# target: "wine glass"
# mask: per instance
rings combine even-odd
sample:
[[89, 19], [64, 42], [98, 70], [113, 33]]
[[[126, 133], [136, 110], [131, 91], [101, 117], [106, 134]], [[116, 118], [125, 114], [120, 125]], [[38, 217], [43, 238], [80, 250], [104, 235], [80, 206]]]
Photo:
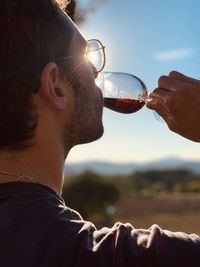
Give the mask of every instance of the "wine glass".
[[148, 96], [147, 88], [143, 81], [139, 78], [133, 75], [127, 73], [103, 71], [106, 61], [105, 50], [105, 46], [99, 40], [95, 39], [87, 40], [87, 44], [85, 52], [85, 60], [89, 62], [93, 67], [97, 75], [97, 77], [95, 81], [97, 86], [101, 89], [104, 99], [104, 106], [112, 110], [126, 114], [133, 113], [141, 109], [147, 102], [152, 100]]
[[143, 81], [139, 78], [131, 74], [118, 72], [113, 72], [103, 71], [98, 74], [98, 76], [96, 79], [96, 85], [101, 89], [104, 99], [104, 105], [105, 107], [118, 112], [127, 114], [136, 112], [142, 108], [147, 102], [152, 100], [148, 96], [147, 88]]

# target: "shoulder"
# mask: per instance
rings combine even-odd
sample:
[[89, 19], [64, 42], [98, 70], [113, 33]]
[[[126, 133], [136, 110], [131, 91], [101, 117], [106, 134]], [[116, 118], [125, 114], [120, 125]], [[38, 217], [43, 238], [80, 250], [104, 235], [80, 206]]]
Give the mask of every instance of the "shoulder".
[[[111, 228], [104, 227], [98, 230], [92, 223], [83, 220], [80, 215], [72, 210], [68, 209], [59, 216], [50, 226], [43, 241], [43, 246], [49, 256], [48, 259], [57, 262], [57, 266], [66, 266], [66, 262], [70, 266], [93, 266], [97, 267], [104, 266], [129, 266], [134, 263], [138, 266], [182, 266], [186, 263], [192, 266], [200, 266], [200, 238], [195, 235], [189, 235], [182, 233], [175, 233], [164, 230], [157, 225], [153, 225], [148, 229], [136, 229], [130, 224], [117, 223]], [[68, 216], [65, 215], [67, 211]], [[44, 254], [42, 254], [45, 261]]]

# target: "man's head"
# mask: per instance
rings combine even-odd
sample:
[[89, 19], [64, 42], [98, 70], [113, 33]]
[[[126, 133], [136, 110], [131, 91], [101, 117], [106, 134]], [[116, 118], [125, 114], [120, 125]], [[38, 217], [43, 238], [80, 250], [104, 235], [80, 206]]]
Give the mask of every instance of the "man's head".
[[84, 57], [84, 51], [86, 44], [85, 40], [76, 27], [69, 18], [60, 8], [54, 0], [7, 0], [0, 3], [0, 61], [1, 65], [0, 80], [0, 149], [21, 149], [31, 146], [34, 142], [34, 137], [38, 131], [45, 136], [45, 123], [49, 128], [53, 127], [51, 123], [55, 122], [54, 127], [59, 129], [57, 134], [63, 137], [63, 144], [67, 148], [76, 144], [93, 141], [102, 135], [102, 126], [101, 122], [102, 108], [102, 98], [94, 83], [94, 74], [89, 64], [80, 61], [80, 56]]

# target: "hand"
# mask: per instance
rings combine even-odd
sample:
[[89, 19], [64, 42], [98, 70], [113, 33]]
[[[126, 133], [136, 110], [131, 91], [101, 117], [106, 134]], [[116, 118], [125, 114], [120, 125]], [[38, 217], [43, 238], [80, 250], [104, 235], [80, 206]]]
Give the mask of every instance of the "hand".
[[173, 131], [192, 141], [200, 142], [200, 81], [186, 76], [178, 72], [173, 71], [167, 76], [161, 76], [158, 81], [158, 87], [150, 95], [151, 101], [147, 103], [147, 107], [156, 111], [159, 115], [163, 117], [169, 128]]

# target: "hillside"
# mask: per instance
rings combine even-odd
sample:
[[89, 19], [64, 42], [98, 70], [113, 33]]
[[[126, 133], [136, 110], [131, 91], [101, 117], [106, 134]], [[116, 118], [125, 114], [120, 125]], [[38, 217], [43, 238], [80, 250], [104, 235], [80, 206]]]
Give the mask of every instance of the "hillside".
[[66, 166], [65, 171], [66, 175], [78, 174], [86, 170], [91, 170], [95, 172], [103, 175], [107, 174], [108, 175], [113, 175], [120, 174], [124, 175], [129, 174], [136, 171], [143, 170], [141, 171], [148, 170], [153, 170], [176, 169], [186, 169], [192, 171], [196, 173], [200, 173], [200, 161], [189, 161], [179, 158], [173, 157], [169, 157], [171, 158], [165, 158], [160, 160], [143, 163], [115, 163], [99, 161], [93, 161], [78, 163], [68, 163]]

